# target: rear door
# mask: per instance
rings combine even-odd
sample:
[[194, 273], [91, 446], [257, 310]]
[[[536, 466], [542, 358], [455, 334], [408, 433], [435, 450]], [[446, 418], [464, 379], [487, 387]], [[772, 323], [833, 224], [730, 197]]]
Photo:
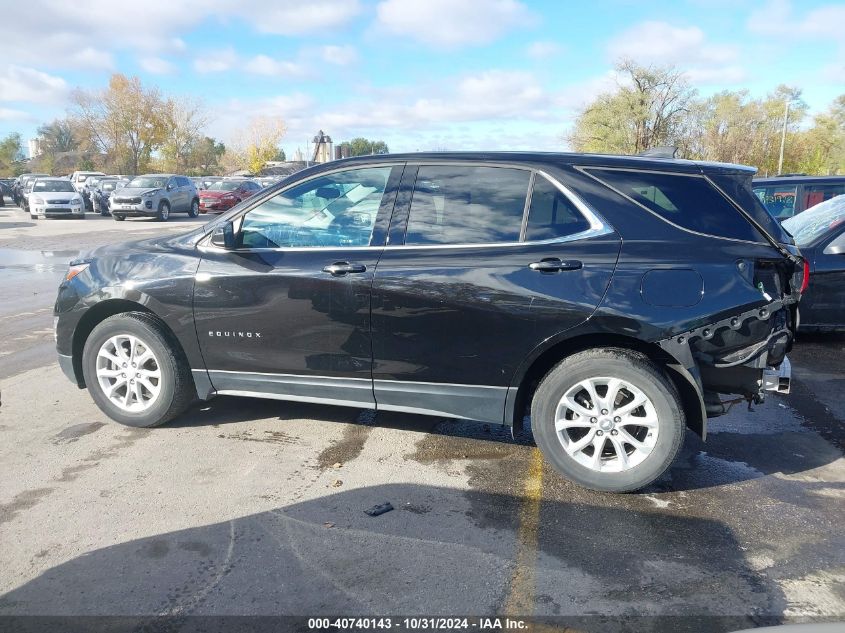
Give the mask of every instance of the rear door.
[[461, 163], [408, 165], [390, 230], [389, 242], [378, 265], [373, 285], [372, 318], [374, 394], [379, 408], [439, 414], [501, 423], [510, 381], [520, 363], [543, 341], [586, 320], [599, 303], [614, 268], [620, 244], [613, 232], [585, 216], [564, 189], [545, 175], [525, 168]]
[[810, 282], [810, 287], [799, 305], [802, 324], [835, 327], [845, 326], [845, 230], [840, 230], [831, 240], [815, 249], [814, 267]]

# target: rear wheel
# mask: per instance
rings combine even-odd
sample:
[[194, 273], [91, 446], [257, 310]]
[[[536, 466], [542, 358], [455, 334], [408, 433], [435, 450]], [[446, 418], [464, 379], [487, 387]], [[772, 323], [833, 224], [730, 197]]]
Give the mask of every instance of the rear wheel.
[[188, 213], [189, 217], [194, 218], [198, 217], [199, 213], [199, 202], [197, 199], [193, 199], [190, 209]]
[[563, 360], [546, 375], [535, 393], [531, 413], [532, 427], [537, 444], [548, 461], [565, 477], [585, 487], [600, 491], [625, 492], [639, 489], [654, 481], [668, 469], [680, 450], [685, 432], [685, 420], [678, 393], [673, 383], [645, 356], [628, 350], [613, 348], [601, 348], [577, 353]]
[[132, 312], [109, 317], [96, 326], [85, 343], [82, 360], [85, 382], [95, 402], [104, 413], [121, 424], [136, 427], [151, 427], [165, 423], [183, 412], [193, 399], [194, 387], [187, 361], [177, 343], [156, 319], [147, 314]]

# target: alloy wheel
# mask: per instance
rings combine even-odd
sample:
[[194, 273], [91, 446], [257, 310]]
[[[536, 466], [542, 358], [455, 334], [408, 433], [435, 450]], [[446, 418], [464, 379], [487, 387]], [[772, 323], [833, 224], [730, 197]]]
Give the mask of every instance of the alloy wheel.
[[115, 405], [126, 412], [137, 413], [145, 411], [155, 403], [161, 391], [161, 371], [160, 366], [151, 348], [142, 340], [130, 333], [111, 337], [104, 342], [97, 353], [96, 366], [96, 374], [99, 385], [106, 397]]
[[582, 465], [596, 472], [621, 472], [639, 465], [652, 453], [658, 437], [659, 423], [655, 406], [645, 393], [631, 382], [612, 377], [595, 377], [580, 381], [566, 391], [557, 406], [555, 414], [555, 429], [558, 439], [566, 453]]

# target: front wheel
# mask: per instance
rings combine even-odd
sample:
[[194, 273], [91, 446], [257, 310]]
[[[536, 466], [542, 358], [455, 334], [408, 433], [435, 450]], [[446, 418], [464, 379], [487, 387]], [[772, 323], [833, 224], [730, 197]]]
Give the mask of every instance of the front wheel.
[[166, 201], [162, 201], [159, 205], [157, 211], [157, 221], [168, 221], [170, 214], [170, 204]]
[[546, 459], [565, 477], [587, 488], [611, 492], [627, 492], [637, 490], [653, 482], [667, 470], [680, 450], [685, 435], [685, 420], [678, 392], [671, 380], [642, 354], [618, 348], [600, 348], [577, 353], [563, 360], [546, 375], [535, 392], [531, 412], [532, 427], [537, 444]]
[[112, 216], [115, 221], [123, 221], [125, 220], [125, 216], [117, 214], [113, 214]]
[[109, 317], [95, 327], [86, 341], [83, 351], [82, 364], [85, 383], [95, 402], [104, 413], [121, 424], [136, 427], [152, 427], [165, 423], [183, 412], [193, 399], [194, 389], [190, 369], [178, 343], [155, 318], [145, 313], [131, 312]]

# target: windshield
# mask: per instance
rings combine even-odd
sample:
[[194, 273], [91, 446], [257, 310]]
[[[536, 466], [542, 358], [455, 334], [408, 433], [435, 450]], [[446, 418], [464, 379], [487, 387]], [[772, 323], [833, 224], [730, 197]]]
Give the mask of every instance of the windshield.
[[135, 178], [127, 184], [127, 188], [161, 188], [165, 186], [167, 178], [163, 177], [145, 176]]
[[815, 206], [783, 222], [783, 227], [792, 234], [798, 247], [802, 247], [812, 244], [826, 233], [845, 221], [845, 195], [839, 195]]
[[101, 191], [112, 191], [117, 187], [118, 181], [105, 181], [101, 183]]
[[237, 189], [242, 183], [242, 181], [217, 181], [208, 187], [208, 190], [215, 191], [232, 191]]
[[75, 192], [72, 183], [70, 181], [62, 180], [40, 180], [34, 182], [33, 191], [38, 192]]

